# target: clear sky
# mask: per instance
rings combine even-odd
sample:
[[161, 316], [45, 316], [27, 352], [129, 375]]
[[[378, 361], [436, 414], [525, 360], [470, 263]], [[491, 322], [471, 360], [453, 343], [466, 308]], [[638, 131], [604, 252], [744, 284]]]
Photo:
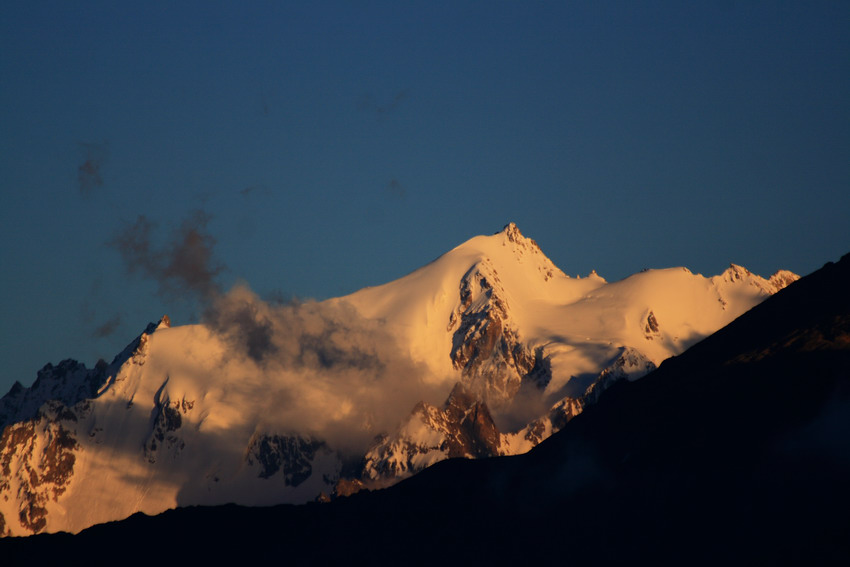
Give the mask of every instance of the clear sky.
[[51, 2], [3, 0], [0, 14], [0, 394], [16, 380], [29, 385], [43, 364], [73, 357], [91, 366], [99, 357], [110, 359], [148, 323], [167, 312], [176, 325], [198, 321], [197, 281], [226, 289], [240, 279], [266, 298], [327, 298], [398, 278], [474, 235], [494, 233], [513, 220], [565, 273], [585, 275], [594, 269], [611, 282], [644, 268], [680, 266], [711, 276], [734, 262], [765, 276], [782, 267], [806, 274], [850, 251], [850, 2], [679, 2], [135, 2]]

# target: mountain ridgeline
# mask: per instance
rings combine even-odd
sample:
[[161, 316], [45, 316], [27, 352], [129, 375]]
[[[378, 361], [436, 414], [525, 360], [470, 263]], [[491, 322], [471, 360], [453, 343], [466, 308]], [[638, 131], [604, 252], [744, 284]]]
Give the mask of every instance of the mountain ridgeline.
[[495, 235], [475, 237], [401, 279], [336, 299], [285, 306], [267, 304], [243, 286], [217, 299], [201, 325], [172, 326], [167, 317], [149, 326], [110, 363], [100, 362], [92, 369], [71, 360], [44, 367], [30, 388], [17, 383], [0, 401], [0, 531], [4, 536], [79, 530], [141, 512], [154, 515], [175, 507], [224, 504], [263, 505], [324, 501], [391, 486], [441, 461], [524, 454], [566, 427], [575, 417], [598, 404], [618, 382], [632, 383], [799, 279], [785, 270], [765, 279], [734, 264], [722, 274], [707, 278], [683, 268], [648, 270], [610, 284], [594, 272], [586, 277], [568, 277], [543, 254], [538, 245], [511, 224]]
[[361, 492], [332, 502], [253, 508], [232, 505], [179, 508], [153, 517], [137, 514], [126, 520], [88, 528], [77, 535], [57, 534], [0, 540], [3, 557], [32, 561], [81, 557], [105, 564], [140, 542], [156, 542], [166, 534], [178, 543], [168, 552], [169, 561], [210, 561], [228, 553], [249, 554], [253, 560], [286, 560], [315, 565], [388, 557], [401, 558], [407, 564], [424, 565], [443, 560], [495, 564], [533, 564], [557, 558], [572, 564], [637, 561], [658, 564], [713, 564], [730, 561], [765, 564], [845, 564], [850, 557], [850, 492], [846, 481], [850, 471], [850, 301], [845, 287], [850, 275], [850, 254], [797, 282], [638, 381], [618, 380], [561, 431], [524, 454], [507, 458], [449, 459], [387, 489]]

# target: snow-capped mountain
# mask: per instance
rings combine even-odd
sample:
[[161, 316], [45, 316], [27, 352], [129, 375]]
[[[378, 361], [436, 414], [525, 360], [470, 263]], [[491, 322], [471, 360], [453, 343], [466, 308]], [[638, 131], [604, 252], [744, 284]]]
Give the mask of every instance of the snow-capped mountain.
[[123, 518], [138, 511], [154, 514], [177, 506], [234, 502], [251, 505], [306, 501], [392, 483], [445, 458], [522, 454], [558, 430], [618, 379], [637, 379], [799, 278], [783, 270], [766, 280], [737, 265], [710, 279], [681, 268], [648, 270], [611, 284], [595, 273], [583, 278], [566, 276], [512, 223], [495, 235], [475, 237], [402, 279], [324, 302], [282, 306], [266, 304], [242, 286], [214, 300], [200, 324], [172, 327], [167, 318], [151, 325], [109, 364], [100, 361], [92, 370], [71, 360], [43, 368], [31, 388], [17, 384], [0, 401], [0, 534], [22, 535], [44, 531], [77, 531], [96, 523]]
[[[411, 357], [429, 365], [431, 378], [447, 377], [449, 383], [458, 380], [492, 411], [498, 434], [497, 440], [484, 442], [493, 456], [524, 453], [561, 428], [619, 378], [637, 379], [656, 368], [664, 359], [677, 354], [729, 322], [800, 277], [782, 269], [767, 280], [733, 264], [721, 274], [707, 279], [684, 268], [648, 270], [610, 284], [594, 272], [584, 278], [567, 276], [548, 259], [533, 240], [524, 237], [512, 222], [496, 235], [475, 237], [410, 275], [379, 287], [365, 289], [340, 300], [352, 303], [365, 317], [383, 320], [411, 349]], [[367, 455], [361, 479], [368, 484], [410, 475], [443, 458], [481, 456], [478, 439], [464, 454], [451, 439], [457, 434], [447, 430], [445, 418], [456, 405], [451, 396], [442, 411], [430, 405], [418, 406], [401, 428], [378, 443]]]
[[[376, 553], [415, 564], [433, 564], [434, 551], [457, 562], [473, 561], [482, 564], [545, 564], [562, 555], [573, 563], [628, 562], [680, 564], [688, 562], [723, 563], [731, 556], [752, 563], [846, 564], [850, 553], [848, 441], [850, 437], [850, 300], [845, 285], [850, 275], [850, 253], [835, 264], [831, 262], [782, 293], [772, 297], [639, 381], [620, 380], [595, 404], [566, 427], [527, 453], [509, 458], [447, 460], [385, 490], [360, 493], [325, 504], [259, 507], [221, 506], [179, 508], [152, 517], [136, 514], [127, 520], [94, 526], [73, 537], [62, 534], [0, 539], [0, 556], [10, 564], [66, 562], [83, 556], [87, 562], [110, 564], [141, 542], [175, 541], [166, 554], [168, 562], [206, 563], [226, 556], [249, 554], [252, 560], [288, 560], [299, 564], [360, 563], [374, 560]], [[458, 387], [436, 420], [468, 415], [466, 433], [485, 423], [482, 404]]]

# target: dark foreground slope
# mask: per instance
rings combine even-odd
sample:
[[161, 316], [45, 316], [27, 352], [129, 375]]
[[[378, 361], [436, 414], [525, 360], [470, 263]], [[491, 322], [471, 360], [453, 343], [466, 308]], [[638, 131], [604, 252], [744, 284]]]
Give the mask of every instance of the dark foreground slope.
[[560, 563], [646, 559], [689, 563], [722, 560], [772, 562], [843, 561], [850, 556], [850, 292], [850, 254], [789, 287], [638, 382], [618, 384], [559, 433], [528, 454], [513, 458], [445, 461], [388, 490], [338, 499], [333, 503], [253, 509], [233, 506], [180, 509], [153, 518], [137, 515], [122, 522], [93, 527], [76, 536], [50, 534], [0, 542], [0, 557], [35, 560], [59, 557], [74, 562], [113, 563], [127, 560], [160, 563], [239, 557], [241, 562], [356, 563], [359, 556], [373, 563], [428, 564], [465, 561], [504, 563], [555, 560]]

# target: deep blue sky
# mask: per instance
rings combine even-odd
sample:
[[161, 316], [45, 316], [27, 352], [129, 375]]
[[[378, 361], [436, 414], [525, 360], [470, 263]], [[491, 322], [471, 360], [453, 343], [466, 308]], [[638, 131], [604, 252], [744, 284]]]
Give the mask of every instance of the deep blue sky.
[[71, 3], [4, 0], [0, 10], [0, 392], [17, 380], [29, 385], [42, 364], [71, 356], [92, 365], [99, 356], [110, 359], [149, 322], [168, 312], [176, 324], [197, 322], [198, 306], [180, 287], [164, 292], [144, 267], [129, 275], [116, 242], [143, 214], [154, 250], [166, 250], [185, 219], [201, 219], [202, 250], [212, 249], [216, 283], [226, 289], [240, 278], [264, 296], [326, 298], [398, 278], [474, 235], [492, 233], [513, 220], [569, 275], [595, 270], [611, 281], [647, 267], [686, 266], [697, 273], [716, 274], [733, 261], [765, 276], [782, 267], [806, 274], [850, 250], [850, 2], [837, 2], [403, 2], [252, 2], [247, 6], [218, 2]]

